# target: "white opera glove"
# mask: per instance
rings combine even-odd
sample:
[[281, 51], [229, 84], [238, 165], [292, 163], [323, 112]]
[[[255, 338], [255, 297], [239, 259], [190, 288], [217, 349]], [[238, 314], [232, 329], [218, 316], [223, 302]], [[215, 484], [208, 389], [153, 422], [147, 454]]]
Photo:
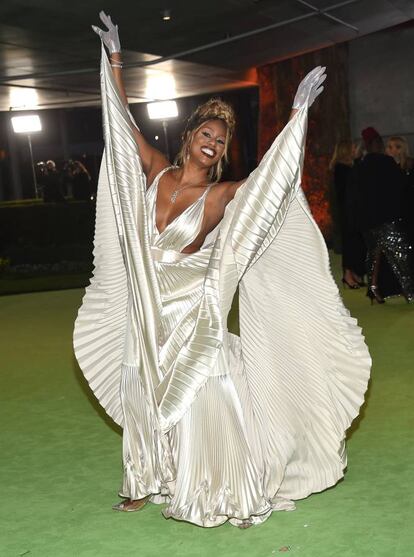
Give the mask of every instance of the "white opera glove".
[[310, 107], [313, 103], [319, 94], [323, 91], [324, 87], [321, 86], [327, 77], [325, 73], [326, 67], [317, 66], [310, 72], [309, 72], [301, 82], [297, 90], [292, 107], [294, 109], [300, 109], [306, 104]]
[[106, 15], [103, 10], [98, 14], [101, 20], [109, 30], [105, 31], [96, 26], [92, 25], [92, 29], [99, 35], [104, 44], [108, 49], [110, 54], [117, 52], [121, 52], [121, 48], [119, 36], [118, 31], [118, 26], [113, 24], [110, 15]]

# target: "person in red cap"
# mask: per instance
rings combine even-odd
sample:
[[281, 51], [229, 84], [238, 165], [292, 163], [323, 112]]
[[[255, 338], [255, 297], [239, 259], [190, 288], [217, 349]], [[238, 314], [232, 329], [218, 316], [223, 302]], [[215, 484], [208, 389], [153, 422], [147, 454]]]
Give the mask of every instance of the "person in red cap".
[[381, 136], [380, 135], [375, 128], [371, 127], [366, 127], [361, 133], [362, 137], [365, 143], [365, 145], [370, 144], [372, 144], [373, 141], [377, 141], [381, 142], [382, 140]]
[[401, 173], [393, 158], [384, 153], [384, 144], [382, 138], [376, 129], [372, 127], [367, 127], [361, 133], [365, 145], [366, 155], [361, 163], [354, 167], [353, 178], [353, 185], [358, 198], [357, 208], [359, 225], [367, 245], [367, 266], [368, 288], [367, 294], [372, 302], [384, 303], [384, 299], [378, 289], [379, 273], [383, 266], [380, 261], [385, 257], [391, 270], [398, 282], [402, 292], [408, 302], [414, 301], [414, 282], [410, 259], [413, 251], [402, 227], [402, 221], [404, 213], [404, 200], [405, 188]]

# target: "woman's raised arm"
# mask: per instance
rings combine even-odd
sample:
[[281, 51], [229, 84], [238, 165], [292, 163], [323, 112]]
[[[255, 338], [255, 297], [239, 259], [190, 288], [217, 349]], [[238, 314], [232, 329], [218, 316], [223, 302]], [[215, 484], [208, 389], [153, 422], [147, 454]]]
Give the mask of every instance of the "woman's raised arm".
[[164, 168], [170, 164], [167, 158], [161, 152], [154, 148], [147, 142], [133, 119], [128, 107], [128, 100], [122, 76], [122, 63], [121, 48], [118, 30], [118, 26], [113, 24], [110, 16], [101, 11], [99, 14], [101, 20], [108, 29], [107, 31], [103, 30], [96, 26], [91, 27], [100, 37], [109, 52], [110, 58], [110, 62], [115, 80], [122, 100], [130, 116], [131, 122], [131, 127], [138, 146], [144, 172], [147, 178], [147, 183], [150, 184], [155, 176]]
[[[305, 76], [305, 78], [300, 82], [294, 99], [290, 116], [289, 121], [293, 118], [298, 111], [307, 103], [308, 108], [313, 104], [318, 95], [322, 92], [324, 88], [322, 85], [326, 78], [326, 72], [325, 74], [326, 67], [317, 66]], [[246, 180], [246, 178], [239, 181], [229, 183], [226, 189], [226, 193], [228, 197], [227, 202], [233, 198], [237, 190]]]

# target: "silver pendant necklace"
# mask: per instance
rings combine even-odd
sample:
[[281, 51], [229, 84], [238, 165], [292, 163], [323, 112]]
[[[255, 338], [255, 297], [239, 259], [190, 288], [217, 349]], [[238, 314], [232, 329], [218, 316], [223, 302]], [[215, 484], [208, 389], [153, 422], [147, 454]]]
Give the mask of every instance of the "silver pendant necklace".
[[[181, 188], [174, 190], [171, 195], [170, 198], [171, 203], [175, 203], [178, 195], [181, 191], [187, 188], [192, 186], [192, 184], [190, 184], [185, 186], [184, 186]], [[207, 187], [209, 186], [204, 186]]]

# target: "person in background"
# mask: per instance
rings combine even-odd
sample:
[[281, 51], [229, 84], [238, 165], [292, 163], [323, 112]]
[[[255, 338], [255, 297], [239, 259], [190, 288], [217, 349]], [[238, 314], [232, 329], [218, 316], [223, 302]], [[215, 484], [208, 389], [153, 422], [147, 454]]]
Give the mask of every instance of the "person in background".
[[354, 197], [350, 185], [350, 178], [354, 161], [358, 161], [361, 157], [359, 146], [353, 144], [349, 141], [341, 141], [336, 145], [330, 165], [332, 176], [331, 199], [331, 207], [336, 238], [339, 238], [340, 251], [342, 255], [342, 266], [343, 272], [342, 283], [352, 289], [357, 289], [364, 285], [362, 278], [365, 273], [365, 266], [366, 248], [361, 234], [356, 225], [354, 218]]
[[391, 136], [387, 142], [386, 151], [389, 156], [392, 156], [399, 167], [404, 176], [406, 184], [405, 189], [405, 224], [411, 244], [414, 244], [414, 158], [410, 157], [408, 142], [403, 136]]
[[414, 160], [411, 156], [410, 158], [408, 142], [404, 137], [400, 136], [392, 136], [387, 140], [386, 151], [387, 155], [393, 157], [395, 161], [398, 165], [403, 173], [407, 175], [410, 185], [414, 185]]
[[44, 197], [43, 187], [44, 181], [45, 183], [44, 177], [47, 173], [47, 169], [46, 164], [44, 161], [38, 161], [35, 166], [35, 170], [36, 176], [37, 181], [42, 193], [42, 197]]
[[79, 161], [75, 160], [76, 161], [70, 161], [70, 165], [68, 167], [68, 175], [72, 189], [72, 193], [73, 199], [80, 201], [87, 201], [91, 199], [91, 178], [89, 173], [85, 166]]
[[41, 173], [40, 180], [40, 184], [42, 188], [43, 192], [43, 198], [44, 202], [53, 202], [64, 203], [65, 199], [62, 190], [62, 180], [61, 173], [57, 169], [55, 162], [52, 160], [48, 160], [46, 164]]
[[393, 158], [384, 153], [384, 143], [378, 132], [373, 127], [367, 127], [362, 133], [366, 154], [361, 163], [354, 166], [352, 178], [354, 188], [358, 195], [357, 200], [357, 217], [367, 245], [367, 257], [368, 295], [372, 302], [384, 303], [384, 299], [378, 288], [379, 274], [382, 267], [382, 259], [385, 257], [396, 279], [403, 294], [408, 302], [414, 300], [414, 282], [410, 262], [412, 248], [401, 225], [404, 214], [405, 186], [405, 181], [400, 169]]
[[356, 164], [360, 163], [362, 161], [365, 154], [364, 151], [363, 142], [360, 140], [352, 142], [352, 153], [353, 163]]

